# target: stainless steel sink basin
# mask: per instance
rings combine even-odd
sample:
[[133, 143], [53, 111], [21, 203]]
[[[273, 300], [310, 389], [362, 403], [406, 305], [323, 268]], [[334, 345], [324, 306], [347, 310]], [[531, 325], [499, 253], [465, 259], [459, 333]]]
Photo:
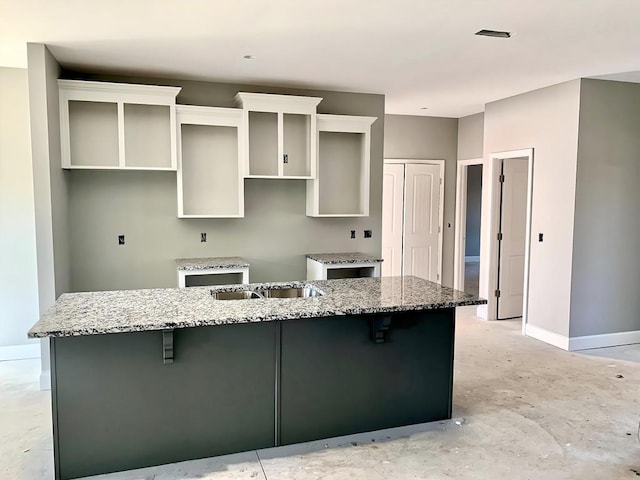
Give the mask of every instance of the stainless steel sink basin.
[[274, 287], [261, 290], [258, 292], [266, 298], [309, 298], [322, 296], [322, 293], [318, 290], [309, 286], [304, 287], [292, 288], [282, 288]]
[[216, 300], [235, 300], [252, 299], [256, 299], [263, 298], [262, 296], [255, 292], [247, 290], [241, 291], [224, 291], [220, 292], [212, 291], [211, 292], [212, 297]]
[[260, 290], [251, 290], [221, 291], [211, 290], [211, 296], [216, 300], [234, 300], [257, 299], [280, 298], [309, 298], [322, 296], [324, 294], [312, 286], [308, 285], [297, 287], [281, 287], [276, 285], [263, 288]]

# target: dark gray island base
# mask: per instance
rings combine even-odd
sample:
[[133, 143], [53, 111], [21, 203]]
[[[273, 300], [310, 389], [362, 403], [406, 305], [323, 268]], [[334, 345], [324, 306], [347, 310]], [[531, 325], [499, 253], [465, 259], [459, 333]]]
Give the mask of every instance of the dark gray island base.
[[[407, 310], [374, 313], [342, 314], [305, 318], [233, 323], [161, 330], [51, 337], [51, 346], [54, 447], [56, 478], [66, 479], [282, 445], [392, 427], [451, 418], [452, 396], [455, 307], [417, 309], [407, 305]], [[484, 301], [455, 291], [459, 304], [478, 304]], [[274, 299], [232, 301], [245, 303], [284, 301]], [[312, 282], [328, 291], [328, 282]], [[292, 302], [312, 302], [316, 299], [297, 299]]]

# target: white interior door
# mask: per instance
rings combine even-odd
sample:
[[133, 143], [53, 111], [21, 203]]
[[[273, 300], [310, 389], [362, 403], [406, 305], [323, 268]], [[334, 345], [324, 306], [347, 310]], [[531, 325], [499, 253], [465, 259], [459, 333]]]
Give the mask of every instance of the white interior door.
[[383, 176], [383, 197], [382, 220], [382, 256], [384, 261], [382, 263], [382, 276], [402, 276], [403, 232], [404, 198], [404, 164], [385, 164]]
[[504, 180], [502, 184], [501, 209], [501, 227], [502, 239], [500, 243], [499, 270], [498, 287], [500, 294], [498, 300], [498, 319], [522, 317], [524, 280], [526, 222], [527, 191], [528, 177], [528, 158], [517, 158], [503, 160], [503, 170]]
[[440, 281], [438, 270], [439, 251], [440, 171], [439, 165], [421, 164], [406, 164], [405, 193], [405, 212], [403, 270], [403, 275], [414, 275], [435, 282]]

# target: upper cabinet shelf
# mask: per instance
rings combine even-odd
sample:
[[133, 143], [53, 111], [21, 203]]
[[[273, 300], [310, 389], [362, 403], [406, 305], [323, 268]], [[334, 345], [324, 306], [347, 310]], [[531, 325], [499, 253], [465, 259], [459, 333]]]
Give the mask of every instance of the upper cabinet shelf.
[[322, 98], [285, 95], [262, 94], [241, 92], [236, 95], [236, 102], [243, 110], [243, 154], [241, 160], [246, 178], [316, 179], [316, 141], [316, 109]]
[[369, 215], [369, 205], [371, 125], [378, 118], [374, 117], [317, 114], [317, 178], [307, 181], [307, 216], [318, 217], [361, 217]]
[[59, 92], [62, 167], [70, 169], [176, 170], [177, 164], [175, 99], [181, 89], [177, 87], [66, 80], [58, 80]]

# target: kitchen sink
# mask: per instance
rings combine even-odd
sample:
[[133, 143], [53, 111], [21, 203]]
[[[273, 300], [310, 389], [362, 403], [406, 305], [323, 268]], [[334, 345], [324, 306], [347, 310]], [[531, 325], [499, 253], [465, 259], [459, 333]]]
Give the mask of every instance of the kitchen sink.
[[322, 296], [324, 294], [312, 286], [307, 285], [299, 287], [288, 287], [270, 286], [257, 291], [253, 290], [219, 291], [211, 290], [211, 296], [216, 300], [234, 300], [257, 299], [280, 298], [309, 298]]
[[256, 299], [263, 298], [261, 295], [253, 291], [245, 290], [240, 291], [220, 291], [222, 292], [211, 291], [212, 297], [216, 300], [235, 300], [252, 299]]
[[309, 298], [322, 296], [321, 292], [313, 287], [306, 286], [304, 287], [292, 287], [282, 288], [274, 287], [260, 290], [260, 294], [267, 298]]

